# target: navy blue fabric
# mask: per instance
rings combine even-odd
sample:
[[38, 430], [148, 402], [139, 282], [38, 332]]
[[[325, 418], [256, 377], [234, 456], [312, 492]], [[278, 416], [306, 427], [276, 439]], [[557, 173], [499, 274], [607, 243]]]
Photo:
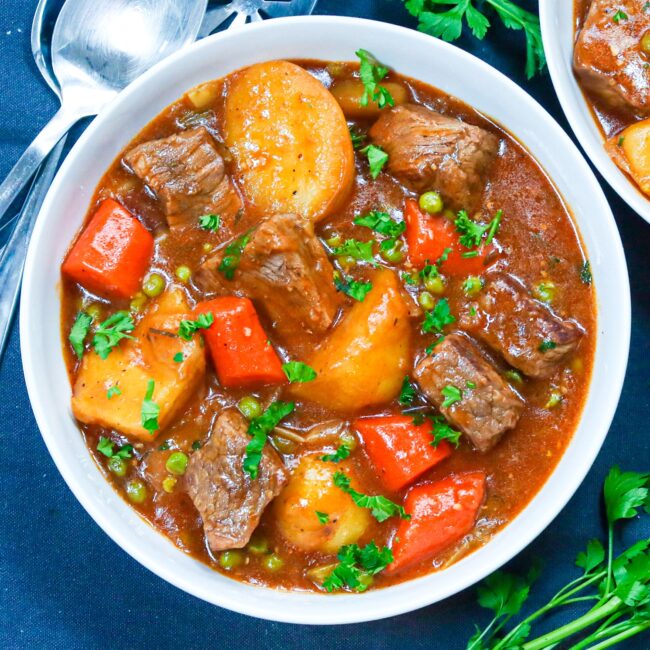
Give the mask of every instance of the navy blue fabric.
[[[163, 582], [126, 555], [96, 525], [75, 500], [52, 463], [36, 427], [26, 393], [20, 359], [18, 330], [14, 325], [10, 346], [0, 369], [0, 648], [203, 648], [374, 648], [463, 648], [476, 623], [485, 623], [489, 614], [476, 605], [473, 588], [433, 606], [403, 616], [374, 623], [342, 627], [305, 627], [271, 623], [237, 615], [204, 603]], [[547, 568], [531, 599], [537, 605], [573, 573], [572, 560], [588, 539], [602, 534], [602, 514], [598, 499], [603, 479], [612, 463], [632, 470], [650, 470], [650, 378], [647, 367], [650, 356], [650, 227], [622, 203], [603, 181], [624, 240], [631, 277], [633, 305], [633, 329], [630, 361], [623, 396], [606, 443], [584, 484], [551, 526], [511, 564], [510, 568], [525, 568], [534, 556], [542, 557]], [[56, 102], [33, 65], [29, 44], [29, 31], [36, 0], [0, 0], [0, 177], [4, 177], [21, 152], [55, 110]], [[538, 99], [568, 129], [547, 75], [529, 82], [523, 76], [523, 39], [497, 27], [482, 44], [466, 36], [459, 44], [503, 71]], [[317, 13], [363, 16], [414, 27], [400, 0], [320, 0]], [[648, 523], [634, 522], [626, 528], [624, 538], [650, 534]], [[625, 648], [649, 648], [650, 638], [629, 640]], [[555, 624], [566, 620], [563, 613], [554, 619]], [[536, 2], [521, 2], [534, 10]], [[43, 327], [58, 327], [54, 320]]]

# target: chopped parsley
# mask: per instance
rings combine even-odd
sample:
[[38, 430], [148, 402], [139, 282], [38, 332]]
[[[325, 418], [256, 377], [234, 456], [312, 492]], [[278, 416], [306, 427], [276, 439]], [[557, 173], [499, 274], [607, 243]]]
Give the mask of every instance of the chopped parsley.
[[153, 379], [149, 379], [147, 386], [147, 390], [141, 408], [141, 419], [142, 427], [152, 435], [160, 428], [158, 418], [160, 411], [160, 406], [152, 401], [155, 386], [155, 382]]
[[71, 329], [68, 339], [74, 350], [78, 358], [81, 359], [84, 351], [84, 341], [89, 331], [93, 318], [92, 316], [82, 311], [80, 311], [77, 315], [74, 323]]
[[431, 354], [434, 348], [442, 342], [445, 338], [445, 336], [439, 336], [439, 338], [437, 339], [431, 344], [425, 348], [425, 352], [427, 355]]
[[219, 270], [228, 280], [232, 280], [234, 276], [234, 272], [238, 266], [244, 249], [250, 241], [253, 230], [253, 228], [246, 233], [229, 244], [225, 249], [225, 254], [219, 265]]
[[426, 312], [424, 320], [422, 324], [422, 331], [425, 333], [435, 332], [440, 333], [446, 325], [453, 324], [456, 320], [451, 313], [448, 301], [446, 298], [441, 298], [436, 304], [433, 310]]
[[590, 263], [587, 259], [580, 267], [579, 273], [581, 281], [585, 284], [590, 285], [592, 282], [592, 274], [590, 266]]
[[354, 224], [367, 227], [374, 231], [391, 238], [399, 237], [405, 231], [406, 227], [405, 222], [398, 222], [391, 218], [388, 213], [379, 211], [370, 211], [369, 213], [355, 218]]
[[174, 355], [173, 360], [175, 363], [179, 363], [183, 362], [184, 358], [183, 354], [182, 352], [178, 352]]
[[362, 282], [356, 281], [351, 278], [344, 275], [337, 271], [334, 272], [334, 283], [337, 290], [349, 296], [358, 301], [363, 301], [368, 292], [372, 289], [372, 282]]
[[282, 368], [290, 383], [304, 383], [312, 381], [316, 378], [317, 374], [310, 366], [302, 362], [296, 361], [290, 361], [282, 365]]
[[322, 512], [318, 511], [314, 511], [317, 517], [319, 522], [324, 525], [328, 523], [329, 523], [329, 514]]
[[628, 16], [624, 11], [620, 10], [618, 10], [613, 16], [613, 21], [618, 24], [621, 20], [627, 20]]
[[370, 509], [371, 513], [378, 522], [382, 522], [393, 516], [399, 515], [401, 519], [410, 519], [410, 515], [406, 513], [403, 507], [395, 503], [386, 497], [379, 495], [366, 495], [355, 490], [350, 485], [350, 478], [341, 472], [336, 472], [333, 477], [334, 484], [349, 495], [358, 507]]
[[193, 442], [191, 446], [192, 450], [196, 451], [200, 449], [202, 446], [202, 444], [200, 440], [197, 440]]
[[334, 454], [327, 454], [322, 456], [321, 460], [325, 462], [332, 462], [337, 463], [348, 458], [352, 450], [349, 445], [343, 442], [336, 450]]
[[216, 232], [219, 228], [221, 223], [221, 219], [219, 215], [213, 214], [208, 214], [199, 217], [199, 225], [201, 229], [206, 230], [212, 232]]
[[429, 418], [432, 424], [432, 430], [433, 440], [430, 444], [435, 447], [439, 445], [441, 441], [446, 440], [457, 448], [459, 444], [461, 433], [450, 426], [443, 416], [438, 415], [436, 416], [430, 416]]
[[453, 385], [446, 385], [441, 391], [442, 396], [446, 399], [442, 402], [441, 408], [448, 408], [452, 405], [462, 400], [463, 395], [460, 389]]
[[[184, 341], [190, 341], [195, 333], [200, 329], [208, 329], [214, 322], [214, 315], [210, 312], [209, 312], [199, 314], [196, 320], [182, 320], [179, 327], [178, 334]], [[182, 360], [182, 354], [181, 356], [181, 362]]]
[[411, 286], [417, 286], [418, 283], [414, 278], [412, 273], [404, 272], [402, 272], [401, 277], [404, 282], [408, 285]]
[[259, 467], [262, 457], [263, 450], [269, 434], [279, 423], [282, 419], [286, 417], [294, 411], [295, 405], [293, 402], [286, 403], [279, 401], [274, 401], [266, 410], [263, 414], [251, 420], [248, 427], [248, 434], [253, 437], [246, 447], [246, 454], [243, 463], [243, 469], [252, 479], [256, 479], [258, 475]]
[[370, 170], [370, 174], [373, 179], [376, 179], [387, 162], [389, 157], [388, 154], [381, 147], [371, 144], [360, 150], [362, 153], [366, 154], [368, 161]]
[[411, 383], [409, 377], [405, 376], [402, 384], [400, 394], [398, 400], [400, 404], [406, 406], [412, 404], [416, 396], [416, 392], [415, 389]]
[[354, 149], [360, 149], [367, 136], [361, 132], [357, 130], [352, 126], [350, 126], [349, 129], [351, 141]]
[[[483, 242], [486, 246], [491, 243], [499, 229], [503, 213], [502, 210], [498, 210], [494, 218], [487, 224], [482, 224], [471, 219], [465, 210], [461, 210], [458, 214], [454, 222], [457, 232], [461, 235], [459, 239], [460, 243], [466, 248], [471, 249], [479, 247]], [[478, 255], [477, 252], [473, 257]], [[463, 254], [464, 257], [469, 255]]]
[[617, 146], [621, 148], [624, 143], [625, 139], [625, 136], [620, 135], [617, 141]]
[[374, 240], [367, 241], [365, 242], [354, 239], [347, 239], [344, 243], [339, 246], [332, 249], [332, 254], [336, 256], [349, 256], [356, 260], [365, 261], [374, 261], [373, 248]]
[[339, 549], [337, 556], [339, 563], [323, 582], [323, 587], [329, 592], [347, 587], [360, 592], [365, 591], [369, 585], [369, 577], [383, 571], [393, 560], [393, 553], [388, 547], [378, 548], [373, 540], [367, 545], [362, 548], [355, 544], [343, 546]]
[[119, 447], [115, 451], [115, 443], [108, 438], [104, 437], [100, 437], [97, 446], [97, 450], [105, 456], [109, 458], [115, 457], [124, 458], [122, 459], [130, 458], [132, 455], [133, 446], [129, 444]]
[[544, 340], [539, 344], [538, 349], [540, 352], [544, 352], [555, 349], [557, 346], [556, 342], [555, 342], [551, 340]]
[[97, 327], [93, 339], [93, 346], [95, 351], [102, 359], [106, 359], [115, 346], [117, 346], [122, 339], [134, 339], [128, 333], [133, 331], [135, 324], [131, 315], [126, 311], [118, 311], [111, 316]]
[[360, 61], [360, 66], [359, 75], [364, 87], [364, 92], [359, 101], [361, 106], [367, 106], [370, 101], [376, 103], [380, 109], [386, 106], [394, 106], [395, 102], [389, 91], [378, 83], [386, 77], [389, 71], [388, 68], [380, 64], [374, 56], [368, 50], [360, 49], [355, 52]]
[[107, 398], [108, 400], [113, 399], [111, 398], [115, 396], [119, 396], [122, 394], [120, 389], [117, 385], [113, 385], [108, 389], [107, 394]]

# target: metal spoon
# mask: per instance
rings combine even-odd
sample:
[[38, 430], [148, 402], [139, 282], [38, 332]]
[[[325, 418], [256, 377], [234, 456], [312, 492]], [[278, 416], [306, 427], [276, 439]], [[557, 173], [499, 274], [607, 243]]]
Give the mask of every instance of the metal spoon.
[[52, 61], [54, 73], [61, 86], [62, 106], [20, 158], [0, 187], [0, 217], [3, 215], [46, 156], [71, 126], [84, 117], [95, 115], [127, 85], [160, 60], [196, 38], [206, 9], [207, 0], [67, 0], [60, 13], [54, 31], [52, 42]]

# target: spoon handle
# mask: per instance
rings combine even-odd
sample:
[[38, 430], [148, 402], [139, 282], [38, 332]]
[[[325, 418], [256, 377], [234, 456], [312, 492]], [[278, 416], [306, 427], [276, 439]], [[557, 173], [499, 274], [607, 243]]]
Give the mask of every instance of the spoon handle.
[[62, 106], [22, 155], [0, 186], [0, 219], [2, 218], [18, 195], [53, 148], [75, 123], [84, 116], [77, 111], [71, 111]]
[[17, 301], [26, 254], [32, 231], [42, 204], [56, 172], [65, 142], [64, 136], [40, 168], [19, 216], [15, 227], [0, 257], [0, 361], [7, 343], [10, 326]]

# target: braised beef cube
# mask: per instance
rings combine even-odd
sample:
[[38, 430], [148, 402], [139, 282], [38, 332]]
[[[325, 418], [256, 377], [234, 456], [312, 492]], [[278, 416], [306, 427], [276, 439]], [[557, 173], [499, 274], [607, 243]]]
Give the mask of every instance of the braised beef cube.
[[441, 412], [450, 423], [462, 431], [479, 451], [487, 451], [495, 445], [505, 432], [515, 427], [523, 410], [523, 402], [510, 386], [482, 355], [471, 340], [465, 335], [457, 333], [447, 336], [425, 357], [415, 366], [415, 376], [422, 392]]
[[441, 114], [422, 106], [404, 105], [385, 110], [369, 131], [374, 144], [381, 146], [389, 155], [387, 166], [388, 171], [417, 191], [436, 190], [440, 192], [448, 205], [453, 208], [472, 210], [476, 208], [484, 189], [487, 172], [498, 151], [499, 141], [496, 136], [481, 128]]
[[218, 150], [214, 139], [203, 126], [158, 140], [151, 141], [138, 145], [124, 156], [125, 162], [161, 201], [170, 227], [189, 226], [197, 227], [199, 216], [211, 214], [219, 215], [225, 225], [231, 226], [243, 204], [225, 171], [224, 161]]
[[265, 508], [280, 492], [287, 481], [287, 472], [280, 458], [270, 445], [265, 445], [257, 478], [253, 479], [242, 469], [247, 447], [252, 437], [247, 433], [248, 424], [244, 417], [236, 410], [228, 410], [220, 414], [215, 423], [209, 440], [202, 448], [191, 455], [185, 477], [186, 489], [203, 520], [203, 526], [210, 549], [215, 552], [227, 549], [245, 547], [258, 524]]
[[649, 60], [641, 47], [641, 39], [650, 28], [650, 13], [642, 0], [592, 0], [583, 28], [578, 35], [574, 51], [574, 69], [584, 88], [602, 99], [612, 108], [625, 109], [631, 114], [650, 115], [650, 75], [648, 69]]
[[271, 319], [276, 329], [285, 339], [304, 333], [322, 333], [332, 324], [342, 300], [333, 283], [333, 268], [320, 242], [314, 232], [312, 223], [292, 214], [274, 215], [262, 221], [251, 234], [249, 243], [245, 246], [231, 281], [218, 269], [226, 253], [227, 246], [221, 249], [205, 262], [196, 274], [195, 283], [200, 289], [209, 294], [228, 294], [237, 293], [255, 300]]
[[557, 315], [544, 303], [534, 299], [524, 285], [511, 275], [501, 272], [496, 272], [488, 275], [485, 288], [479, 295], [473, 311], [462, 316], [461, 323], [464, 328], [502, 355], [509, 364], [533, 378], [544, 378], [550, 376], [575, 351], [583, 334], [581, 327], [573, 320], [564, 320]]

